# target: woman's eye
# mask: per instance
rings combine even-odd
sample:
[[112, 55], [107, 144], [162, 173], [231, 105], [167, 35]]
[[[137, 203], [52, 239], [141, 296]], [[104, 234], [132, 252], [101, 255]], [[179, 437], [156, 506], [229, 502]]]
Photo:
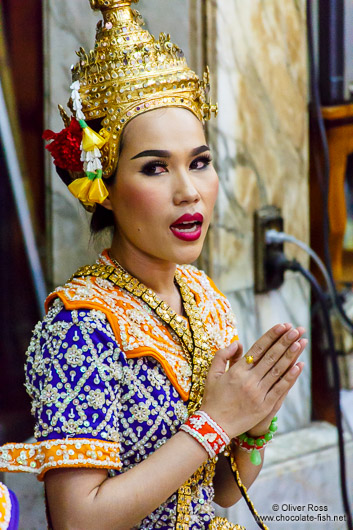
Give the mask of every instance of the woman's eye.
[[151, 176], [155, 175], [159, 175], [166, 172], [167, 170], [167, 166], [165, 163], [157, 162], [151, 162], [144, 165], [141, 172], [146, 175]]
[[211, 162], [213, 160], [209, 157], [206, 156], [195, 159], [191, 164], [189, 168], [199, 170], [203, 169], [208, 166]]

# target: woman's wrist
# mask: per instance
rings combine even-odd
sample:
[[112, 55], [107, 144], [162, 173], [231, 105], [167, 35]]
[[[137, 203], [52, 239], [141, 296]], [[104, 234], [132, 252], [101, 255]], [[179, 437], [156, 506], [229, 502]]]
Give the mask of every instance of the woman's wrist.
[[224, 451], [225, 447], [230, 443], [230, 439], [228, 435], [219, 424], [212, 419], [205, 411], [199, 410], [188, 418], [188, 419], [180, 428], [180, 430], [185, 432], [194, 438], [206, 451], [210, 459], [213, 458], [220, 453]]
[[277, 430], [277, 417], [275, 416], [272, 420], [267, 431], [260, 434], [251, 434], [251, 430], [234, 438], [234, 444], [243, 450], [250, 453], [250, 458], [251, 462], [255, 465], [261, 465], [261, 457], [260, 450], [264, 448], [272, 439], [274, 434]]
[[267, 431], [268, 433], [271, 423], [271, 421], [268, 425], [263, 428], [260, 429], [258, 428], [251, 429], [245, 433], [251, 438], [255, 438], [263, 436]]

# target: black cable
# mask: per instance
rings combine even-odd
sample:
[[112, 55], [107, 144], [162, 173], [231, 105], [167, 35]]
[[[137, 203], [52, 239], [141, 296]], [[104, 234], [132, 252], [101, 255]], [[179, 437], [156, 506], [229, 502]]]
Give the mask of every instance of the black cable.
[[258, 527], [262, 530], [269, 530], [268, 528], [262, 520], [261, 516], [256, 511], [252, 502], [249, 497], [247, 492], [247, 488], [243, 484], [240, 478], [238, 471], [233, 468], [233, 462], [236, 464], [231, 454], [227, 459], [229, 465], [235, 481], [245, 502], [247, 505]]
[[316, 121], [318, 128], [324, 162], [324, 167], [322, 172], [315, 152], [314, 159], [316, 167], [316, 174], [317, 174], [322, 194], [323, 208], [324, 256], [324, 261], [329, 275], [334, 286], [335, 300], [338, 309], [342, 317], [349, 326], [353, 327], [353, 322], [345, 313], [340, 297], [334, 284], [330, 251], [329, 246], [329, 242], [330, 226], [328, 210], [329, 187], [330, 175], [330, 159], [326, 132], [321, 110], [321, 102], [318, 87], [317, 74], [317, 70], [314, 58], [314, 51], [312, 23], [312, 2], [307, 1], [307, 31], [310, 73], [310, 85], [311, 107], [313, 117]]
[[341, 492], [344, 509], [347, 517], [347, 526], [348, 530], [353, 530], [353, 524], [352, 515], [350, 511], [348, 492], [346, 481], [345, 451], [340, 401], [340, 375], [336, 349], [334, 339], [329, 312], [327, 306], [327, 301], [324, 292], [314, 276], [307, 270], [296, 260], [286, 261], [282, 261], [282, 266], [288, 270], [296, 271], [303, 275], [310, 283], [313, 290], [321, 307], [324, 321], [324, 327], [326, 331], [329, 345], [329, 352], [334, 382], [334, 405], [336, 422], [338, 434], [339, 459]]
[[[312, 1], [307, 2], [307, 19], [308, 25], [307, 32], [309, 57], [310, 75], [309, 77], [310, 83], [311, 109], [319, 130], [319, 136], [321, 143], [324, 162], [323, 178], [321, 179], [322, 185], [322, 193], [324, 217], [323, 219], [324, 241], [324, 262], [332, 279], [332, 268], [331, 259], [328, 242], [329, 239], [330, 227], [328, 212], [328, 195], [330, 175], [330, 161], [328, 145], [324, 121], [322, 116], [320, 95], [318, 89], [317, 70], [314, 58], [314, 44], [312, 24]], [[317, 174], [321, 176], [321, 169], [319, 166], [317, 158], [315, 158]]]

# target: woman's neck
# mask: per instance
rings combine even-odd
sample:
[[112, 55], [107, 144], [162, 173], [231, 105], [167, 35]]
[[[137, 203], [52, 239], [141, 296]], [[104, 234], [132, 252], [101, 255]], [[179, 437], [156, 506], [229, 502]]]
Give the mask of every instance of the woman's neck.
[[157, 296], [167, 303], [176, 313], [183, 314], [183, 305], [179, 290], [174, 281], [174, 277], [176, 268], [176, 264], [155, 258], [142, 253], [133, 248], [129, 248], [128, 253], [121, 245], [114, 244], [114, 239], [109, 252], [112, 259], [115, 259], [125, 270], [155, 292]]

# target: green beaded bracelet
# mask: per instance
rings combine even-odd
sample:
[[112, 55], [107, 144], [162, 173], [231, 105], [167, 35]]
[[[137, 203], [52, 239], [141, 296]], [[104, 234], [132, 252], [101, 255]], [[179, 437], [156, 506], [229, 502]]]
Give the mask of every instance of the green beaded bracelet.
[[267, 433], [257, 438], [256, 439], [244, 433], [235, 438], [235, 442], [237, 446], [241, 449], [246, 451], [250, 453], [250, 460], [252, 464], [257, 466], [261, 464], [261, 455], [259, 450], [265, 447], [272, 439], [274, 434], [277, 430], [277, 417], [275, 416], [272, 420]]

